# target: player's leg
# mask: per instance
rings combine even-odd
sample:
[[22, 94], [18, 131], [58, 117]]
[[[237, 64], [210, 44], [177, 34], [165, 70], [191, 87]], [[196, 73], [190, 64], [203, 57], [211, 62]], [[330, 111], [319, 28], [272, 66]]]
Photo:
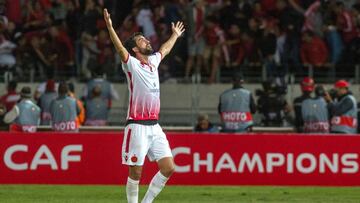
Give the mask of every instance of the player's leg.
[[159, 125], [158, 125], [154, 127], [155, 129], [155, 137], [152, 142], [149, 149], [148, 156], [150, 160], [156, 160], [158, 164], [159, 170], [152, 179], [147, 192], [144, 197], [142, 203], [151, 203], [155, 198], [161, 191], [165, 185], [171, 175], [173, 174], [175, 166], [168, 141], [167, 142], [166, 136]]
[[129, 176], [127, 180], [126, 189], [127, 199], [129, 203], [138, 203], [139, 184], [142, 172], [142, 166], [129, 166]]
[[145, 157], [147, 153], [149, 146], [148, 139], [145, 138], [144, 133], [146, 133], [146, 127], [136, 124], [131, 124], [125, 127], [125, 134], [123, 142], [122, 153], [122, 163], [129, 166], [129, 175], [127, 181], [126, 187], [126, 191], [127, 199], [129, 203], [138, 203], [139, 180], [140, 180], [142, 172], [142, 166], [144, 163]]
[[165, 157], [158, 161], [159, 170], [152, 179], [148, 189], [142, 201], [142, 203], [151, 203], [164, 187], [166, 183], [174, 171], [174, 162], [172, 157]]

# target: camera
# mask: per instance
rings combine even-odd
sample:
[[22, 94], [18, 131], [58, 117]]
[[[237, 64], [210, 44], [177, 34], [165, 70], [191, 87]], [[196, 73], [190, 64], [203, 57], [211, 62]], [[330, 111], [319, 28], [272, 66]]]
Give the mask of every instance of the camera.
[[285, 95], [287, 93], [287, 89], [286, 86], [281, 86], [275, 84], [275, 83], [268, 81], [266, 81], [262, 83], [262, 90], [260, 89], [256, 89], [255, 91], [255, 95], [258, 96], [262, 96], [274, 94], [277, 95]]
[[315, 95], [321, 97], [325, 96], [326, 95], [326, 91], [324, 87], [321, 85], [319, 85], [315, 87]]

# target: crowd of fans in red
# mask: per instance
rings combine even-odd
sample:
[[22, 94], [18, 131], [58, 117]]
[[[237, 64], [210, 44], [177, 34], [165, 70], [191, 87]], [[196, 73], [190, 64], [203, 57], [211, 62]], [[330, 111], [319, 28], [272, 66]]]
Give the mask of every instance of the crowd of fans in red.
[[121, 71], [120, 60], [116, 55], [110, 42], [102, 16], [102, 9], [106, 7], [112, 15], [116, 29], [122, 41], [134, 32], [142, 31], [156, 50], [162, 42], [168, 38], [170, 23], [179, 20], [186, 22], [187, 32], [171, 54], [162, 64], [160, 68], [161, 80], [164, 81], [174, 77], [190, 80], [192, 75], [207, 78], [206, 82], [212, 83], [221, 81], [222, 73], [230, 73], [234, 70], [258, 73], [265, 69], [268, 77], [273, 78], [282, 77], [291, 71], [299, 75], [310, 66], [330, 76], [343, 76], [342, 73], [353, 73], [351, 68], [358, 63], [359, 47], [360, 5], [357, 0], [340, 1], [330, 0], [186, 0], [120, 0], [0, 0], [0, 69], [12, 69], [20, 79], [25, 79], [30, 70], [35, 70], [39, 79], [52, 75], [66, 79], [73, 77], [80, 79], [89, 79], [94, 69], [100, 65], [105, 73], [113, 80], [121, 79]]

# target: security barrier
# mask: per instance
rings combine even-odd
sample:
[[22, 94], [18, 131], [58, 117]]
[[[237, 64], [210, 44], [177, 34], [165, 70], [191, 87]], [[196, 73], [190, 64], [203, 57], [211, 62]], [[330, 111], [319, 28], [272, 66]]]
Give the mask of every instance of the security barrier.
[[[332, 135], [267, 134], [238, 134], [178, 133], [172, 132], [167, 134], [173, 153], [176, 165], [176, 171], [168, 184], [179, 185], [315, 185], [338, 186], [360, 186], [360, 173], [359, 169], [360, 159], [360, 136]], [[128, 171], [126, 166], [121, 164], [121, 149], [123, 136], [122, 132], [82, 133], [67, 133], [41, 132], [34, 134], [13, 134], [0, 132], [0, 154], [1, 158], [0, 167], [0, 184], [125, 184]], [[146, 162], [141, 183], [148, 183], [157, 170], [157, 164]]]

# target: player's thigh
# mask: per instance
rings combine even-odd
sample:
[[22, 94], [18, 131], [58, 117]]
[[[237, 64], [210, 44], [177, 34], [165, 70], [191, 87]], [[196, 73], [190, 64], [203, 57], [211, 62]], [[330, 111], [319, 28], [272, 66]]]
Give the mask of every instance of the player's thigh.
[[151, 142], [150, 147], [148, 153], [148, 157], [150, 160], [151, 161], [158, 161], [166, 157], [172, 157], [172, 155], [169, 143], [164, 132], [162, 130], [160, 126], [161, 125], [156, 124], [158, 125], [153, 126], [153, 130], [152, 132], [154, 137], [153, 138]]
[[150, 146], [150, 143], [148, 137], [148, 131], [147, 127], [142, 125], [136, 124], [130, 124], [126, 126], [122, 148], [122, 163], [131, 166], [142, 166], [144, 163], [147, 152]]

